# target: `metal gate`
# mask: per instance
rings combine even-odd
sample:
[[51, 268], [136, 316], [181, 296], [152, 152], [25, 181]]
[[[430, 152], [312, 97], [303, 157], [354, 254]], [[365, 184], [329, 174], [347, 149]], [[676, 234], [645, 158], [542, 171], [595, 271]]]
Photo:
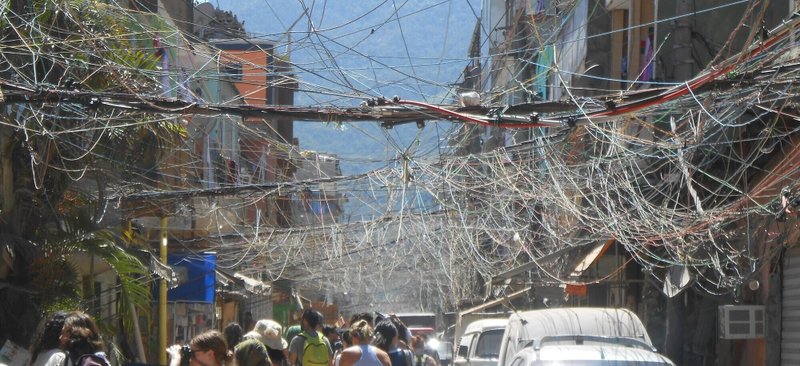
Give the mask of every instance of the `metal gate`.
[[786, 252], [783, 265], [783, 276], [781, 322], [781, 365], [800, 365], [800, 246], [795, 246]]

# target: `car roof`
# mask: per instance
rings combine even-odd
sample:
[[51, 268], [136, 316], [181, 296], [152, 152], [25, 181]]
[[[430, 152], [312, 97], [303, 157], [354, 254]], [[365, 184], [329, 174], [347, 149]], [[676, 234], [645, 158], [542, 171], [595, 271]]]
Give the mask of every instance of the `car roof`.
[[509, 319], [509, 327], [518, 327], [518, 331], [508, 335], [514, 337], [518, 342], [533, 341], [546, 336], [571, 335], [603, 336], [624, 337], [639, 339], [652, 347], [652, 343], [640, 319], [632, 312], [626, 309], [600, 308], [555, 308], [512, 313]]
[[496, 318], [492, 319], [483, 319], [477, 320], [471, 323], [466, 327], [465, 334], [480, 332], [487, 330], [496, 329], [504, 329], [508, 322], [507, 318]]
[[662, 355], [654, 352], [643, 349], [620, 346], [611, 344], [603, 345], [594, 344], [592, 345], [555, 345], [545, 346], [537, 351], [533, 347], [528, 347], [519, 352], [514, 358], [525, 358], [529, 363], [534, 360], [539, 361], [603, 361], [607, 362], [626, 361], [632, 361], [653, 364], [674, 365], [671, 361]]

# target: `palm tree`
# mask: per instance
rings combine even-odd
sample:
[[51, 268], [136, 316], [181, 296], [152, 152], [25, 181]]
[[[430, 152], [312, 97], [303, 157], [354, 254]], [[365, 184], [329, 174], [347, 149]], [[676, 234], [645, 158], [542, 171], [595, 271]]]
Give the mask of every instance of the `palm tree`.
[[[158, 176], [151, 174], [156, 168], [158, 152], [184, 132], [180, 125], [150, 116], [123, 112], [107, 107], [82, 107], [64, 100], [52, 103], [7, 105], [0, 112], [0, 209], [0, 253], [4, 258], [0, 266], [0, 340], [10, 339], [19, 344], [26, 345], [39, 318], [45, 311], [83, 306], [77, 269], [70, 265], [69, 258], [77, 252], [103, 259], [118, 276], [118, 322], [108, 322], [129, 330], [133, 319], [132, 308], [146, 313], [150, 300], [147, 265], [127, 251], [136, 238], [120, 235], [120, 222], [107, 219], [107, 191], [125, 181], [141, 186], [158, 185]], [[132, 19], [116, 7], [89, 0], [50, 0], [24, 1], [14, 0], [7, 7], [0, 6], [3, 52], [0, 61], [0, 78], [15, 81], [34, 90], [43, 86], [130, 94], [151, 93], [160, 87], [157, 75], [158, 56], [141, 50], [126, 36]]]

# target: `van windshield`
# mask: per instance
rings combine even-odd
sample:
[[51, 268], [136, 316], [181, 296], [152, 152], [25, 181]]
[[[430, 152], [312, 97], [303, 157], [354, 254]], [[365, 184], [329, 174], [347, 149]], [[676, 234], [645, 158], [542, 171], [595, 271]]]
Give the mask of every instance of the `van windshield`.
[[492, 330], [481, 333], [475, 352], [475, 355], [480, 358], [498, 358], [502, 337], [505, 329], [495, 329], [497, 330]]

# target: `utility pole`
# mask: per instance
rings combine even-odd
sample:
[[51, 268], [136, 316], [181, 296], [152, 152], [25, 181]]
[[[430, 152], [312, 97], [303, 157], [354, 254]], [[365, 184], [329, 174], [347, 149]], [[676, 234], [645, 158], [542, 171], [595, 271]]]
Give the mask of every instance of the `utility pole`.
[[[167, 346], [167, 280], [163, 277], [160, 281], [159, 294], [159, 347], [158, 351], [159, 355], [159, 365], [167, 365], [168, 362], [166, 350]], [[162, 216], [160, 222], [160, 259], [163, 265], [168, 265], [167, 261], [168, 229], [167, 231], [168, 219], [166, 216]]]
[[694, 10], [688, 0], [676, 0], [675, 3], [677, 20], [675, 20], [673, 34], [674, 38], [673, 49], [673, 73], [674, 81], [680, 82], [688, 80], [692, 77], [694, 72], [693, 67], [691, 29], [690, 18], [682, 15], [690, 13]]
[[[675, 40], [673, 46], [673, 73], [674, 81], [682, 82], [690, 79], [693, 75], [692, 44], [690, 18], [682, 15], [693, 12], [692, 4], [687, 0], [675, 0], [675, 11], [676, 19], [674, 25], [673, 35]], [[684, 292], [667, 299], [665, 349], [667, 356], [677, 364], [683, 364], [684, 327], [686, 316], [685, 299], [689, 290], [685, 288]]]

